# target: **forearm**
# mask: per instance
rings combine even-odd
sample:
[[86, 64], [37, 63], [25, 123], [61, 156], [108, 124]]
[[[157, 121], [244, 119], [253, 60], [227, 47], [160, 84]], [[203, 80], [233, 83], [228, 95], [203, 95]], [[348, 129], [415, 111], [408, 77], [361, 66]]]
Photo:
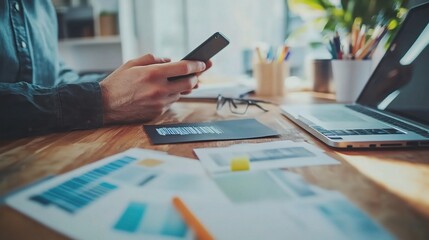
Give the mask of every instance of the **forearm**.
[[62, 85], [52, 88], [43, 88], [22, 82], [12, 84], [4, 83], [0, 83], [0, 138], [14, 138], [32, 135], [42, 134], [57, 131], [61, 131], [77, 129], [86, 129], [100, 127], [102, 124], [102, 107], [100, 87], [98, 83], [94, 82], [90, 83], [70, 84]]

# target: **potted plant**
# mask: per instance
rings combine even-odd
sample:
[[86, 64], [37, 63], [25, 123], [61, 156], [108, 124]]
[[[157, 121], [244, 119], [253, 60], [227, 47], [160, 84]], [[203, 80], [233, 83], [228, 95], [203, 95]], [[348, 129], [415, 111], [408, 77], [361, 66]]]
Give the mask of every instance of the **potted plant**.
[[373, 29], [378, 25], [386, 25], [390, 34], [394, 32], [397, 28], [407, 10], [406, 7], [409, 1], [407, 0], [286, 0], [291, 11], [302, 18], [306, 24], [303, 28], [297, 30], [291, 35], [298, 34], [309, 27], [320, 31], [324, 36], [329, 35], [336, 31], [343, 31], [350, 32], [356, 19], [360, 19], [362, 25], [366, 25], [368, 28]]

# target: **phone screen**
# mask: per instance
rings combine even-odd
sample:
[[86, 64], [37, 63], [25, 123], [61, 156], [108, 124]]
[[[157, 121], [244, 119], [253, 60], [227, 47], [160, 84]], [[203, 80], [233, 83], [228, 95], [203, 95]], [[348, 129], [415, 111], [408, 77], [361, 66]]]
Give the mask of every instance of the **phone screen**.
[[[182, 59], [183, 60], [190, 60], [206, 62], [219, 52], [229, 44], [229, 40], [223, 35], [219, 32], [216, 32], [201, 44]], [[182, 78], [188, 76], [174, 76], [176, 77], [171, 77], [167, 79], [171, 81]]]

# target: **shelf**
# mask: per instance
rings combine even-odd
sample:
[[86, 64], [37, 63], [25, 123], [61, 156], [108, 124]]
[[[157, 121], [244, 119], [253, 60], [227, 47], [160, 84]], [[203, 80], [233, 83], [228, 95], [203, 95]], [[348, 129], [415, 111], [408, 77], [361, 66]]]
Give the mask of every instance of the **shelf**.
[[109, 44], [120, 44], [121, 40], [119, 36], [107, 36], [105, 37], [91, 37], [85, 38], [65, 39], [61, 39], [59, 42], [60, 45], [65, 46], [69, 46], [86, 45], [90, 45]]
[[123, 55], [122, 50], [123, 45], [119, 36], [108, 36], [104, 37], [98, 37], [78, 38], [62, 39], [58, 44], [60, 55], [67, 64], [70, 67], [78, 72], [87, 72], [109, 70], [115, 69], [122, 64]]

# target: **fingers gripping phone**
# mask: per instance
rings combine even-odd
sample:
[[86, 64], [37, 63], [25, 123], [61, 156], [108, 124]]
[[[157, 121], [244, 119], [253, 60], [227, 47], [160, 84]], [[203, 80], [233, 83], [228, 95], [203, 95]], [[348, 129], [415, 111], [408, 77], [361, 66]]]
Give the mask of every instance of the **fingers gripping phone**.
[[[196, 48], [184, 57], [182, 60], [200, 61], [205, 62], [206, 62], [229, 44], [229, 40], [223, 35], [219, 32], [216, 32]], [[168, 80], [173, 81], [181, 78], [188, 77], [193, 75], [195, 74], [191, 74], [189, 75], [185, 75], [172, 77], [168, 78]]]

